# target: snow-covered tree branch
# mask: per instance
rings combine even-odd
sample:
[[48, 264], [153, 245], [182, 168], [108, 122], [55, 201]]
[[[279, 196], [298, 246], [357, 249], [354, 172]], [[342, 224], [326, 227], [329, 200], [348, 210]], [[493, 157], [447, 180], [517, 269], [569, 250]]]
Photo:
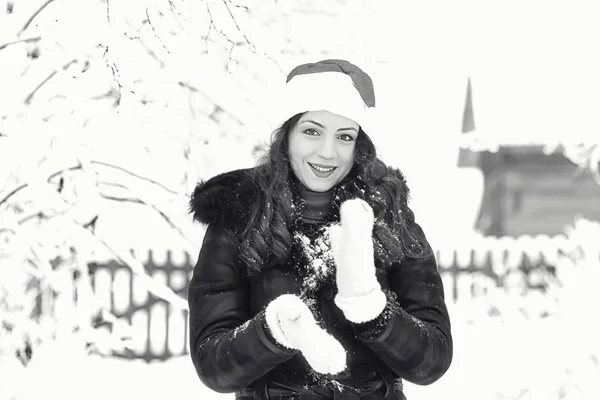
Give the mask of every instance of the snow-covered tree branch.
[[[130, 269], [147, 291], [166, 301], [173, 309], [187, 310], [187, 303], [169, 287], [148, 275], [141, 260], [129, 252], [134, 246], [167, 246], [195, 254], [203, 231], [187, 216], [189, 190], [202, 178], [214, 174], [214, 147], [225, 140], [240, 154], [231, 158], [251, 162], [255, 139], [239, 134], [251, 114], [238, 98], [224, 95], [223, 89], [237, 85], [237, 78], [228, 71], [233, 67], [255, 62], [275, 63], [252, 42], [252, 29], [242, 22], [256, 17], [248, 6], [230, 1], [149, 0], [131, 3], [106, 0], [51, 0], [26, 2], [1, 1], [0, 58], [11, 62], [0, 66], [0, 248], [0, 326], [0, 356], [20, 352], [23, 364], [60, 333], [77, 329], [94, 341], [93, 324], [98, 315], [117, 324], [117, 320], [95, 297], [88, 268], [91, 263], [115, 260]], [[75, 320], [53, 314], [57, 309], [77, 311]], [[98, 347], [125, 345], [117, 336]], [[146, 226], [134, 226], [147, 219]]]

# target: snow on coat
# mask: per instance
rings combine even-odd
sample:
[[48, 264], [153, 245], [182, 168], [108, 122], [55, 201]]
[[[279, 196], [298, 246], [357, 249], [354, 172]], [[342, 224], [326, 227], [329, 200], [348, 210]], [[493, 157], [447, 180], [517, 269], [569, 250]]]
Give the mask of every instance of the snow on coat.
[[[252, 178], [254, 168], [229, 172], [215, 177], [197, 187], [192, 198], [192, 211], [197, 220], [207, 225], [202, 248], [189, 285], [188, 300], [190, 307], [190, 350], [192, 360], [201, 381], [216, 392], [229, 393], [248, 388], [262, 376], [273, 382], [287, 382], [304, 387], [323, 386], [328, 382], [335, 381], [342, 385], [358, 388], [373, 378], [374, 370], [388, 371], [399, 382], [403, 379], [422, 385], [430, 384], [440, 378], [450, 366], [453, 350], [449, 316], [445, 303], [443, 286], [434, 255], [423, 259], [406, 258], [401, 262], [386, 267], [376, 258], [376, 278], [386, 296], [386, 308], [373, 320], [363, 323], [350, 322], [334, 301], [336, 293], [334, 267], [328, 246], [322, 226], [298, 224], [290, 261], [263, 269], [258, 275], [248, 276], [238, 269], [238, 247], [232, 240], [232, 232], [239, 232], [244, 216], [257, 197]], [[268, 329], [265, 310], [272, 301], [284, 294], [293, 294], [303, 298], [313, 313], [316, 322], [341, 343], [347, 353], [347, 369], [333, 376], [315, 373], [300, 352], [280, 344]], [[412, 222], [411, 230], [422, 233], [418, 225]], [[405, 202], [406, 192], [398, 198]], [[298, 243], [311, 244], [302, 249]], [[393, 193], [386, 197], [395, 198], [399, 194]]]

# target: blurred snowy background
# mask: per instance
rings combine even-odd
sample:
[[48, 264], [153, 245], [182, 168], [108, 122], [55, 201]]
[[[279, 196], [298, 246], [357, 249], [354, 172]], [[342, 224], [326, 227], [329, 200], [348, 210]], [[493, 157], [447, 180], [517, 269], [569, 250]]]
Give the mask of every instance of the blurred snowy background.
[[600, 35], [592, 1], [410, 1], [141, 0], [0, 0], [0, 399], [233, 398], [211, 392], [198, 381], [187, 353], [185, 287], [204, 233], [186, 213], [188, 196], [197, 181], [227, 170], [252, 166], [269, 134], [263, 129], [268, 117], [269, 91], [297, 63], [327, 58], [350, 58], [374, 77], [383, 139], [377, 143], [384, 160], [404, 170], [412, 190], [412, 207], [437, 252], [452, 318], [456, 357], [448, 374], [429, 387], [406, 385], [408, 399], [599, 399], [600, 354], [598, 316], [600, 265], [600, 61], [596, 51]]

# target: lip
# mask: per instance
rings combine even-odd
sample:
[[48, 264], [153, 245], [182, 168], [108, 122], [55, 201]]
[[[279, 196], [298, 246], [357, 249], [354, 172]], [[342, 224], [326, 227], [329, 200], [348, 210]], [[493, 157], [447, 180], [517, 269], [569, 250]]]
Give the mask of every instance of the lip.
[[328, 168], [326, 169], [332, 168], [334, 169], [338, 167], [331, 165], [316, 164], [318, 163], [316, 163], [308, 162], [308, 164], [318, 167], [323, 168]]
[[[323, 167], [319, 164], [313, 164], [309, 162], [307, 163], [310, 169], [315, 176], [320, 179], [327, 179], [329, 178], [334, 174], [337, 167]], [[328, 170], [326, 171], [322, 171], [318, 170], [321, 168], [328, 168]]]

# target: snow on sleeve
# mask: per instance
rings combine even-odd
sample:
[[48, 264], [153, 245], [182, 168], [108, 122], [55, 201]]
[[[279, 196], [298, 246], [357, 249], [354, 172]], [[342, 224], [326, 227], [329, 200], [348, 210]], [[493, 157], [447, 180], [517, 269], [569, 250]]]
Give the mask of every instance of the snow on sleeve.
[[234, 330], [232, 336], [232, 338], [236, 338], [239, 333], [245, 331], [248, 327], [250, 324], [251, 320], [249, 320], [247, 321], [236, 328]]

